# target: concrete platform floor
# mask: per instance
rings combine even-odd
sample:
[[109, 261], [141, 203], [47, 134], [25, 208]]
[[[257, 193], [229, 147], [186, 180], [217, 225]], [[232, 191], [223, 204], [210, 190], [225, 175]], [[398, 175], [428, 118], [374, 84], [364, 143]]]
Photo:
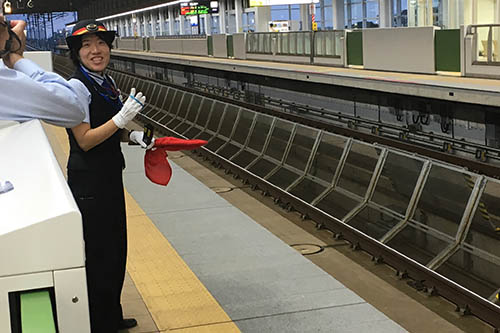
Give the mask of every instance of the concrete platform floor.
[[297, 213], [287, 211], [274, 204], [272, 198], [262, 196], [261, 191], [253, 191], [247, 186], [225, 174], [223, 170], [216, 169], [208, 162], [190, 153], [177, 152], [170, 154], [170, 158], [179, 166], [216, 192], [229, 202], [288, 244], [328, 244], [324, 251], [306, 257], [404, 328], [410, 332], [493, 332], [492, 327], [473, 316], [461, 317], [455, 310], [455, 305], [440, 297], [430, 297], [414, 289], [408, 285], [409, 280], [401, 280], [395, 275], [395, 270], [388, 266], [374, 264], [370, 255], [362, 251], [353, 251], [347, 242], [334, 240], [328, 230], [316, 230], [314, 221], [303, 221]]

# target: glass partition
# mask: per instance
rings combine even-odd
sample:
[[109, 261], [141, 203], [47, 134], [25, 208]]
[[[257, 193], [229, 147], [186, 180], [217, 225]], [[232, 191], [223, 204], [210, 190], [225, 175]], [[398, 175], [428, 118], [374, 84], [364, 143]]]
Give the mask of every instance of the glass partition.
[[305, 178], [301, 180], [298, 184], [291, 189], [290, 193], [309, 203], [311, 203], [325, 191], [331, 185], [337, 168], [347, 141], [346, 137], [342, 137], [323, 132], [320, 142], [307, 173]]
[[486, 298], [492, 296], [496, 291], [500, 289], [500, 268], [500, 204], [500, 184], [497, 180], [489, 179], [483, 193], [478, 201], [475, 213], [464, 241], [456, 253], [436, 271], [467, 288]]
[[234, 133], [231, 141], [222, 147], [217, 153], [225, 158], [229, 159], [242, 149], [243, 145], [244, 146], [248, 136], [256, 113], [245, 109], [241, 109]]
[[179, 125], [185, 118], [186, 117], [193, 94], [185, 92], [182, 98], [176, 117], [173, 119], [168, 123], [168, 128], [173, 129]]
[[437, 164], [433, 164], [424, 186], [414, 214], [407, 226], [390, 240], [387, 244], [402, 253], [416, 260], [425, 265], [455, 242], [456, 235], [464, 212], [473, 188], [476, 176], [465, 172]]
[[188, 107], [187, 112], [185, 118], [181, 119], [181, 121], [179, 125], [174, 128], [176, 132], [181, 134], [186, 131], [189, 127], [191, 127], [194, 122], [194, 119], [196, 119], [196, 116], [199, 111], [199, 109], [202, 99], [202, 97], [198, 95], [192, 95], [191, 101]]
[[239, 153], [232, 157], [231, 161], [245, 168], [256, 159], [263, 150], [264, 146], [272, 125], [274, 118], [270, 116], [259, 114], [257, 114], [255, 124], [253, 129], [250, 135], [248, 143], [247, 148]]
[[271, 171], [279, 164], [280, 164], [283, 158], [294, 127], [293, 123], [279, 119], [276, 119], [275, 125], [272, 131], [269, 143], [265, 151], [264, 155], [266, 159], [262, 158], [250, 167], [249, 171], [261, 177], [265, 177]]
[[349, 152], [337, 186], [357, 195], [362, 198], [365, 196], [380, 155], [381, 149], [370, 145], [354, 141]]
[[195, 126], [190, 127], [184, 134], [187, 138], [193, 139], [197, 137], [205, 127], [212, 109], [214, 102], [212, 99], [203, 98], [201, 106], [199, 109], [199, 112], [195, 121]]
[[[349, 220], [348, 224], [376, 239], [381, 239], [405, 218], [406, 212], [424, 164], [423, 160], [416, 159], [400, 153], [389, 151], [386, 158], [376, 185], [372, 199], [367, 206]], [[372, 202], [378, 204], [373, 206]]]
[[381, 172], [381, 174], [377, 182], [373, 196], [371, 201], [392, 211], [405, 216], [411, 197], [417, 184], [418, 179], [424, 164], [423, 160], [413, 158], [409, 156], [391, 151], [389, 151]]

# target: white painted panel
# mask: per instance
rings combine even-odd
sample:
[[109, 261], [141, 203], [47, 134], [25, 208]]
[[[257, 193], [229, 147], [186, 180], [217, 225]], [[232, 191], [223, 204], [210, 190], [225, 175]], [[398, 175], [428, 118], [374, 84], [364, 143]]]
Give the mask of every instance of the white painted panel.
[[233, 34], [233, 44], [234, 58], [237, 59], [246, 59], [246, 33], [235, 33], [237, 34]]
[[223, 58], [227, 58], [228, 54], [227, 53], [227, 38], [225, 34], [220, 34], [218, 35], [212, 35], [213, 47], [213, 55], [214, 57]]
[[183, 39], [182, 42], [182, 54], [188, 55], [192, 55], [207, 56], [208, 54], [208, 49], [207, 40], [206, 38], [204, 39]]
[[87, 292], [86, 276], [84, 267], [76, 269], [64, 270], [54, 272], [54, 282], [56, 302], [58, 322], [59, 331], [63, 332], [86, 333], [90, 332], [89, 311]]
[[26, 122], [0, 129], [0, 150], [3, 161], [0, 165], [0, 175], [4, 181], [9, 181], [15, 186], [13, 190], [0, 195], [1, 222], [0, 227], [0, 276], [37, 272], [73, 267], [84, 266], [84, 248], [81, 216], [39, 120]]
[[364, 69], [417, 73], [424, 73], [431, 74], [435, 73], [434, 42], [434, 33], [435, 27], [414, 27], [410, 28], [367, 29], [363, 29], [363, 55]]
[[28, 51], [23, 53], [24, 57], [30, 60], [31, 60], [37, 64], [42, 68], [47, 71], [51, 72], [53, 71], [53, 67], [52, 54], [50, 51]]

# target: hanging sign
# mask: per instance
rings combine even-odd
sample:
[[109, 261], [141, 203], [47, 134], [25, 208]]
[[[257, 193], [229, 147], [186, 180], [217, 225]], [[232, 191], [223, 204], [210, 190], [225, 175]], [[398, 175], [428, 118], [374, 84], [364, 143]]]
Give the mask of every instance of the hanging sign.
[[181, 3], [180, 6], [181, 11], [181, 15], [185, 15], [187, 16], [192, 15], [196, 15], [213, 14], [219, 12], [218, 7], [218, 1], [209, 1], [203, 0], [201, 1], [196, 1]]

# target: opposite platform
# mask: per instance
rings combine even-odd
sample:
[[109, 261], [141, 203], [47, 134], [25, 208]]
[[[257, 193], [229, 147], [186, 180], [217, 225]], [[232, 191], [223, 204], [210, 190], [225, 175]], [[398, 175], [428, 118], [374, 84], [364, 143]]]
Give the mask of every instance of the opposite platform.
[[494, 106], [500, 105], [500, 81], [493, 79], [484, 79], [439, 75], [403, 73], [368, 70], [350, 68], [274, 62], [270, 61], [241, 60], [173, 54], [118, 50], [112, 50], [112, 55], [119, 56], [121, 60], [138, 59], [145, 61], [161, 62], [179, 65], [231, 72], [252, 74], [272, 78], [279, 78], [305, 82], [310, 82], [338, 86], [342, 86], [398, 94], [431, 98], [440, 100]]

